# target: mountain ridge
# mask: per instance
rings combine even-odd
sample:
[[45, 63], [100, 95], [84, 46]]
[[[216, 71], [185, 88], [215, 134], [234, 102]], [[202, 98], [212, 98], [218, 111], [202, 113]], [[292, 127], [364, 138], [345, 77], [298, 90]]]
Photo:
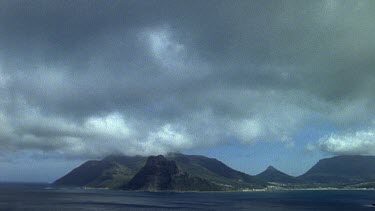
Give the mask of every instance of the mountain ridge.
[[[84, 186], [96, 188], [127, 189], [154, 190], [170, 190], [170, 187], [160, 186], [150, 186], [150, 188], [140, 185], [131, 186], [127, 184], [136, 184], [132, 180], [136, 175], [138, 179], [136, 183], [140, 184], [142, 183], [147, 184], [147, 180], [151, 178], [155, 181], [160, 181], [164, 178], [157, 178], [161, 175], [154, 175], [149, 169], [154, 168], [155, 172], [160, 171], [165, 171], [164, 167], [170, 165], [175, 165], [180, 172], [184, 172], [179, 177], [172, 181], [174, 187], [183, 190], [190, 190], [186, 183], [190, 182], [195, 184], [194, 190], [233, 190], [238, 190], [241, 188], [265, 188], [267, 183], [245, 173], [233, 169], [216, 159], [198, 155], [186, 155], [178, 153], [171, 153], [165, 156], [160, 155], [155, 157], [166, 166], [160, 167], [157, 163], [152, 163], [155, 156], [144, 157], [142, 156], [110, 156], [98, 161], [88, 161], [73, 170], [53, 183], [54, 185], [75, 186]], [[163, 172], [163, 176], [174, 178], [175, 174]], [[143, 178], [144, 181], [139, 182], [139, 178]], [[198, 188], [199, 184], [205, 188]], [[139, 176], [140, 171], [144, 172]], [[174, 162], [169, 164], [167, 162]], [[91, 175], [86, 175], [88, 173]]]
[[340, 156], [335, 156], [330, 158], [326, 158], [319, 160], [317, 164], [312, 167], [305, 173], [297, 177], [302, 180], [317, 183], [350, 183], [361, 182], [371, 180], [375, 180], [375, 156], [348, 155], [342, 155]]
[[186, 155], [179, 153], [171, 153], [164, 156], [163, 155], [146, 157], [142, 156], [108, 156], [101, 160], [95, 160], [87, 161], [64, 176], [56, 180], [52, 185], [65, 186], [119, 189], [131, 190], [164, 191], [234, 191], [272, 188], [270, 190], [279, 189], [291, 189], [329, 187], [340, 188], [375, 188], [375, 156], [336, 156], [329, 158], [325, 158], [320, 160], [301, 176], [294, 177], [284, 173], [272, 166], [268, 166], [264, 171], [254, 176], [235, 170], [215, 158], [211, 158], [199, 155]]

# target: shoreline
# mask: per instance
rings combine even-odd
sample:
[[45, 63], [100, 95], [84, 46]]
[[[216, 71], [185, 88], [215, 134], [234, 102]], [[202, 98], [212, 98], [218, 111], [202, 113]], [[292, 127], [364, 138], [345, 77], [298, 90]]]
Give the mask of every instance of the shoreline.
[[[287, 189], [289, 188], [281, 189], [252, 189], [246, 190], [248, 189], [239, 190], [217, 191], [190, 191], [168, 190], [153, 191], [143, 190], [125, 190], [117, 189], [103, 188], [81, 187], [62, 187], [65, 188], [70, 188], [74, 189], [76, 188], [84, 190], [106, 190], [110, 191], [129, 192], [137, 192], [158, 193], [229, 193], [260, 192], [272, 192], [293, 191], [375, 191], [375, 188], [336, 188], [332, 187], [326, 188], [293, 188]], [[58, 189], [60, 187], [54, 187]]]
[[26, 182], [28, 183], [22, 182], [1, 182], [0, 184], [5, 185], [23, 185], [32, 186], [34, 185], [39, 186], [43, 186], [47, 189], [65, 189], [96, 190], [106, 190], [110, 191], [129, 192], [135, 192], [164, 193], [201, 193], [199, 192], [206, 193], [227, 193], [234, 192], [232, 193], [241, 192], [271, 192], [294, 191], [375, 191], [375, 188], [346, 188], [326, 187], [322, 187], [300, 188], [273, 188], [251, 189], [225, 190], [221, 191], [190, 191], [168, 190], [161, 191], [155, 190], [151, 191], [143, 190], [131, 190], [113, 189], [109, 188], [85, 187], [63, 186], [57, 186], [50, 183], [38, 183]]

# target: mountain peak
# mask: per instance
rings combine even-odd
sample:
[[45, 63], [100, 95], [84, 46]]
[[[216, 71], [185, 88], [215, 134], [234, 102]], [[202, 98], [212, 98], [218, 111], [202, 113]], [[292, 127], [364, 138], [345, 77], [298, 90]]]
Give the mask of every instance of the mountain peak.
[[258, 178], [268, 182], [272, 182], [287, 183], [292, 183], [296, 182], [296, 180], [295, 178], [280, 171], [271, 165], [266, 169], [266, 170], [255, 176]]
[[268, 170], [276, 171], [274, 170], [279, 171], [273, 166], [271, 165], [267, 167], [266, 172], [267, 170], [270, 171]]

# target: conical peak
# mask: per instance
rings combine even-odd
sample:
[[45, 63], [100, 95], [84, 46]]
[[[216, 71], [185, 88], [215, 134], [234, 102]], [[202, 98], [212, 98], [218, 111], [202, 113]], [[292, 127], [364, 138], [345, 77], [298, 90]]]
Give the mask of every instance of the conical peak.
[[268, 167], [266, 170], [278, 170], [276, 168], [271, 165], [269, 166]]

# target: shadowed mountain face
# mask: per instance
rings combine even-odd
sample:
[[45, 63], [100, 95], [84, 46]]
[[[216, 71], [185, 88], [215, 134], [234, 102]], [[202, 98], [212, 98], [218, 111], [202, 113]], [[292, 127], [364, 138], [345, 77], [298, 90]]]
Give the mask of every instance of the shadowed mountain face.
[[329, 158], [320, 160], [320, 161], [304, 174], [298, 177], [300, 179], [308, 182], [323, 183], [353, 183], [365, 181], [375, 181], [375, 156], [336, 156], [338, 157]]
[[177, 166], [175, 160], [167, 160], [164, 156], [160, 155], [158, 156], [150, 156], [147, 161], [144, 167], [130, 180], [128, 184], [123, 187], [124, 189], [133, 190], [137, 190], [158, 191], [163, 190], [194, 191], [205, 190], [210, 191], [219, 190], [223, 190], [220, 186], [201, 178], [197, 177], [191, 176], [185, 172], [181, 171]]
[[286, 183], [295, 183], [299, 181], [294, 177], [286, 174], [278, 170], [272, 166], [269, 166], [266, 170], [256, 176], [256, 178], [267, 182]]
[[139, 190], [167, 190], [172, 189], [172, 179], [180, 173], [181, 174], [175, 162], [167, 160], [164, 156], [161, 155], [157, 156], [150, 156], [147, 161], [145, 165], [129, 182], [126, 186], [126, 189]]

